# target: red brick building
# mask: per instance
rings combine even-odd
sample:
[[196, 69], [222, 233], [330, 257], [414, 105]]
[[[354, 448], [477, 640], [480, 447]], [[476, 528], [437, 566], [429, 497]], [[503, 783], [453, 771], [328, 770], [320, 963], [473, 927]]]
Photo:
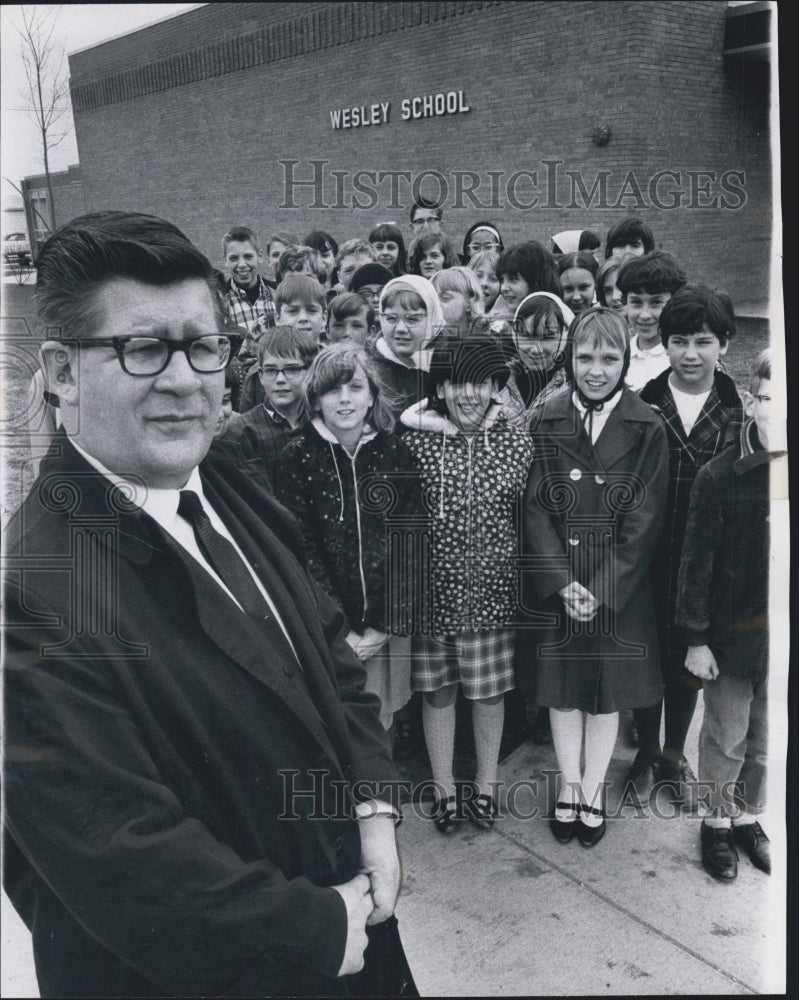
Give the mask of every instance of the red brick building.
[[747, 4], [744, 10], [711, 0], [684, 2], [474, 2], [213, 3], [70, 56], [71, 90], [87, 208], [144, 209], [175, 221], [218, 263], [221, 234], [232, 224], [250, 224], [265, 238], [277, 228], [303, 235], [312, 228], [325, 229], [341, 241], [388, 220], [405, 227], [415, 192], [444, 199], [444, 228], [460, 243], [467, 226], [481, 218], [497, 223], [507, 244], [526, 238], [544, 239], [565, 228], [589, 228], [603, 238], [611, 224], [625, 214], [639, 214], [654, 230], [658, 246], [675, 254], [692, 277], [729, 290], [738, 304], [767, 300], [772, 197], [769, 122], [769, 3]]

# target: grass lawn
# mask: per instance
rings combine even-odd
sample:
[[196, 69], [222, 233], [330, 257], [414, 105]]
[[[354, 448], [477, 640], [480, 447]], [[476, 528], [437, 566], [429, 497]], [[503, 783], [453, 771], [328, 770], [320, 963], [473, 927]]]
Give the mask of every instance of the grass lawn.
[[[24, 464], [28, 453], [31, 432], [34, 440], [42, 417], [39, 403], [28, 404], [28, 386], [37, 366], [37, 354], [40, 338], [36, 330], [34, 285], [4, 282], [2, 289], [2, 324], [3, 346], [2, 384], [4, 410], [0, 445], [2, 449], [2, 490], [0, 494], [0, 514], [3, 524], [18, 505], [30, 485], [30, 475]], [[768, 345], [768, 331], [743, 322], [724, 359], [726, 369], [734, 379], [740, 392], [746, 387], [748, 371], [754, 358]]]

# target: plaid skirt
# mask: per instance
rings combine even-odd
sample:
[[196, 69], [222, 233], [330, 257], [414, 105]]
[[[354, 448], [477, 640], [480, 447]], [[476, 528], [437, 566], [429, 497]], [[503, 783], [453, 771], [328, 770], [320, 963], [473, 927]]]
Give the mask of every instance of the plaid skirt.
[[514, 650], [515, 630], [510, 628], [493, 628], [472, 633], [454, 634], [439, 637], [428, 635], [414, 636], [412, 642], [412, 687], [414, 691], [432, 692], [456, 683], [460, 683], [465, 697], [470, 700], [482, 700], [502, 694], [514, 688]]

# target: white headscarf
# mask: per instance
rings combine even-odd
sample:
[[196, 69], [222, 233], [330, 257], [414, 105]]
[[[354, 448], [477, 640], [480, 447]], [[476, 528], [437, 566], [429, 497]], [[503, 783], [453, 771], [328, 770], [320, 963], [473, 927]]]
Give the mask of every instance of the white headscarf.
[[[396, 291], [412, 291], [419, 295], [425, 304], [426, 314], [426, 329], [419, 348], [414, 355], [414, 366], [429, 371], [429, 351], [425, 350], [426, 346], [445, 325], [445, 320], [439, 299], [434, 287], [428, 279], [415, 275], [406, 274], [392, 279], [381, 290], [379, 310], [382, 313], [386, 297]], [[382, 355], [401, 361], [390, 348], [382, 333], [375, 345]]]
[[553, 245], [558, 247], [560, 253], [565, 254], [579, 251], [579, 245], [583, 230], [570, 230], [557, 233], [551, 238]]
[[567, 329], [575, 319], [575, 315], [571, 309], [557, 296], [552, 293], [544, 291], [539, 291], [527, 295], [516, 309], [513, 320], [514, 326], [524, 305], [529, 301], [538, 297], [545, 297], [552, 300], [558, 306]]

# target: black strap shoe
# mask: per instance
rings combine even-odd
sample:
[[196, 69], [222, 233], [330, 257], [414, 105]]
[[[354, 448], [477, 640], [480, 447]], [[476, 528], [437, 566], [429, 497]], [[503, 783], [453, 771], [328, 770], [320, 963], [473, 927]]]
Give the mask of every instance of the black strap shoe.
[[[598, 808], [584, 805], [580, 805], [579, 809], [580, 813], [576, 826], [576, 836], [581, 845], [585, 847], [593, 847], [604, 837], [606, 830], [606, 822], [604, 816], [603, 810]], [[594, 815], [598, 815], [602, 817], [601, 821], [599, 825], [587, 825], [582, 820], [582, 815], [588, 813]]]
[[750, 859], [753, 865], [767, 874], [771, 874], [770, 842], [758, 821], [750, 824], [732, 826], [734, 842], [743, 849]]
[[703, 821], [701, 825], [701, 851], [702, 865], [709, 874], [720, 881], [727, 882], [733, 881], [737, 876], [737, 869], [738, 855], [733, 840], [732, 830], [728, 827], [712, 827]]

